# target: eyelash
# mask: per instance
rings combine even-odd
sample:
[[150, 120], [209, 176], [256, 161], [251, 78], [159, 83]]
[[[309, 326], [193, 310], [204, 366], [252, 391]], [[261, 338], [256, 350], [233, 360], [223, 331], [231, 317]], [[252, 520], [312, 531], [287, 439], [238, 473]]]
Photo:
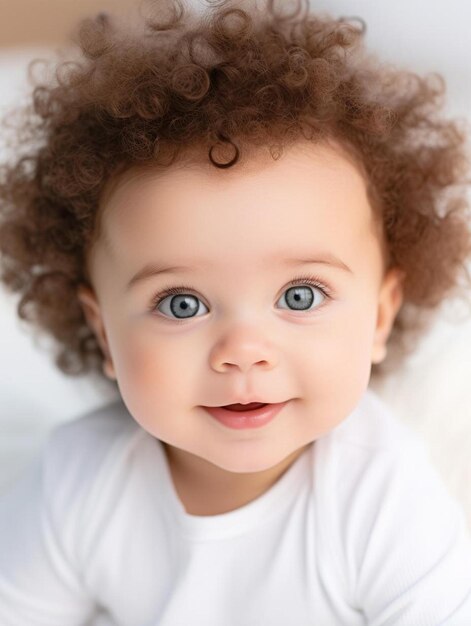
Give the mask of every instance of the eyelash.
[[[295, 277], [288, 283], [287, 287], [309, 285], [319, 289], [327, 299], [332, 299], [333, 290], [327, 285], [315, 276], [309, 275]], [[178, 286], [168, 286], [153, 297], [148, 308], [149, 312], [153, 312], [163, 300], [170, 295], [179, 295], [183, 293], [186, 294], [192, 292], [192, 295], [196, 295], [194, 290], [191, 286], [182, 285]], [[173, 323], [186, 323], [187, 319], [181, 319], [181, 320], [170, 318]], [[322, 308], [323, 304], [316, 308], [318, 308]]]

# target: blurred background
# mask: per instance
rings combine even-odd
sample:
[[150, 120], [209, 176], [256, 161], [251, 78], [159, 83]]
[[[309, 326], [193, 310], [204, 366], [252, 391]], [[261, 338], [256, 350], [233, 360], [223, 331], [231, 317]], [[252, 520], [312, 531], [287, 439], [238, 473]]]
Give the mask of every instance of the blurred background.
[[9, 48], [22, 48], [34, 46], [49, 46], [65, 43], [67, 39], [67, 34], [76, 21], [82, 17], [99, 10], [113, 10], [113, 12], [124, 12], [137, 3], [132, 0], [82, 0], [78, 2], [74, 0], [0, 0], [0, 45], [2, 49]]
[[[310, 9], [330, 12], [336, 16], [361, 16], [368, 22], [367, 43], [387, 60], [408, 66], [419, 71], [439, 71], [446, 76], [451, 96], [450, 105], [452, 109], [468, 115], [470, 103], [471, 85], [471, 45], [469, 35], [469, 24], [471, 20], [471, 4], [466, 0], [449, 0], [445, 2], [431, 2], [427, 0], [398, 0], [391, 2], [376, 0], [310, 0]], [[24, 53], [35, 48], [50, 48], [67, 44], [71, 30], [80, 18], [104, 10], [123, 15], [139, 10], [139, 6], [150, 4], [147, 0], [27, 0], [0, 0], [0, 54], [10, 56], [14, 52]], [[184, 0], [199, 10], [205, 10], [204, 0]], [[293, 6], [293, 0], [278, 0], [276, 6], [286, 5]], [[264, 6], [264, 0], [253, 0], [257, 6]]]
[[[377, 386], [375, 390], [390, 404], [399, 417], [421, 433], [428, 444], [432, 458], [454, 496], [464, 505], [471, 525], [471, 323], [468, 312], [451, 320], [445, 313], [403, 370]], [[55, 425], [79, 416], [116, 398], [102, 382], [92, 377], [67, 378], [55, 368], [47, 339], [33, 336], [31, 329], [16, 317], [17, 298], [5, 292], [0, 285], [0, 490], [15, 480], [39, 451], [48, 434]], [[367, 23], [366, 44], [386, 61], [420, 73], [438, 72], [446, 79], [448, 91], [445, 113], [471, 123], [471, 39], [469, 32], [471, 5], [468, 0], [433, 2], [429, 0], [310, 0], [311, 10], [327, 11], [335, 17], [361, 16]], [[131, 0], [0, 0], [0, 116], [15, 105], [26, 102], [30, 93], [25, 72], [27, 65], [33, 58], [48, 58], [67, 48], [71, 32], [80, 18], [105, 10], [122, 15], [138, 11], [142, 2]], [[0, 160], [10, 159], [0, 136]], [[186, 0], [200, 10], [205, 8], [204, 0]]]

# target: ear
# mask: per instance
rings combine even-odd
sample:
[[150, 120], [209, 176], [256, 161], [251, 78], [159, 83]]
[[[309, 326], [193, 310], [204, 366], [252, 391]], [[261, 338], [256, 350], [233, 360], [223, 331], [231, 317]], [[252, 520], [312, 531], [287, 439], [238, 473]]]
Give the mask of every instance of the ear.
[[403, 289], [402, 284], [406, 273], [398, 268], [391, 268], [386, 274], [383, 280], [380, 291], [378, 302], [378, 309], [377, 322], [371, 356], [371, 362], [376, 364], [381, 362], [385, 359], [387, 352], [387, 343], [394, 321], [403, 301]]
[[108, 338], [107, 337], [100, 306], [94, 291], [85, 285], [80, 285], [76, 292], [89, 327], [93, 330], [104, 356], [103, 371], [108, 378], [116, 380], [116, 375], [109, 348]]

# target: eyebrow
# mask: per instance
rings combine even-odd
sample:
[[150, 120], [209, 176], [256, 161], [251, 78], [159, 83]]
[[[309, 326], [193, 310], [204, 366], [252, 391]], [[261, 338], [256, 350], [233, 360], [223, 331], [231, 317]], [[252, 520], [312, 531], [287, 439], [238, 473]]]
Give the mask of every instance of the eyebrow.
[[[174, 273], [186, 271], [193, 272], [197, 270], [201, 267], [208, 267], [209, 263], [203, 263], [196, 265], [163, 266], [156, 263], [148, 263], [132, 277], [126, 287], [127, 291], [137, 283], [145, 280], [151, 277], [167, 273]], [[329, 265], [353, 274], [353, 272], [348, 266], [335, 256], [329, 253], [313, 257], [298, 259], [285, 259], [278, 262], [286, 266], [297, 266], [311, 264], [322, 264]]]

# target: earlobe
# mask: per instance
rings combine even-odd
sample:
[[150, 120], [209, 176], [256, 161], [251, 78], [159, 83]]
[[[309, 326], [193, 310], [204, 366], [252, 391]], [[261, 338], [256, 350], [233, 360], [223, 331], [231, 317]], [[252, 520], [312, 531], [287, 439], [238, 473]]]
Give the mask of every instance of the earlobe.
[[94, 333], [104, 356], [103, 371], [108, 378], [116, 380], [115, 372], [111, 356], [108, 341], [101, 311], [96, 295], [93, 290], [85, 285], [80, 285], [77, 291], [77, 296], [81, 305], [82, 309], [88, 325]]
[[389, 270], [384, 279], [381, 288], [378, 303], [378, 311], [374, 342], [372, 347], [371, 362], [376, 364], [381, 362], [385, 359], [387, 352], [387, 342], [389, 337], [396, 317], [399, 311], [403, 301], [403, 281], [405, 277], [405, 273], [398, 268], [393, 268]]

